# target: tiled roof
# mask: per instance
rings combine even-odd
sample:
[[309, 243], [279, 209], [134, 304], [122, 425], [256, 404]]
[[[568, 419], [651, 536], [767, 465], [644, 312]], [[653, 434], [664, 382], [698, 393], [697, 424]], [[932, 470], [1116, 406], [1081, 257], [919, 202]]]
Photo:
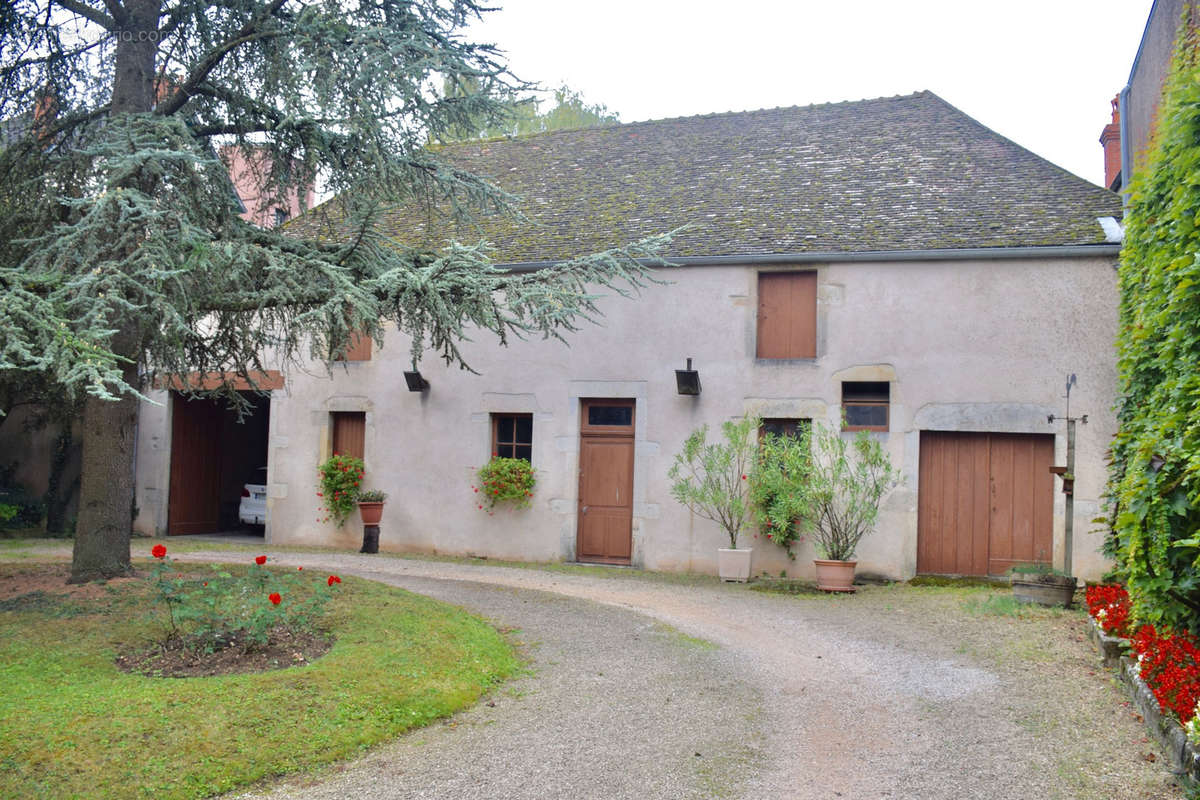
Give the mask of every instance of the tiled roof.
[[981, 125], [931, 92], [908, 96], [663, 120], [452, 145], [439, 153], [455, 165], [484, 176], [520, 198], [525, 223], [498, 216], [480, 218], [475, 226], [455, 226], [447, 219], [414, 212], [393, 214], [386, 222], [400, 239], [414, 246], [440, 246], [450, 239], [473, 243], [483, 237], [497, 247], [497, 263], [555, 260], [604, 249], [684, 225], [695, 226], [679, 235], [670, 250], [673, 257], [1102, 244], [1106, 240], [1096, 217], [1121, 215], [1119, 197], [1060, 168]]

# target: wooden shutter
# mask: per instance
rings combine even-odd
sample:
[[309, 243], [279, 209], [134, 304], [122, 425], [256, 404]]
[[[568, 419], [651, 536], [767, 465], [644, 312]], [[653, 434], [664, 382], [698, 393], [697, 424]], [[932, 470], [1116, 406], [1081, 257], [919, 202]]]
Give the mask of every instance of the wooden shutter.
[[351, 344], [346, 353], [346, 361], [367, 361], [371, 360], [372, 354], [372, 339], [368, 336], [360, 334], [354, 334], [351, 341]]
[[333, 412], [332, 417], [332, 453], [355, 457], [360, 459], [364, 458], [365, 448], [365, 412]]
[[816, 304], [817, 274], [811, 272], [798, 272], [759, 273], [758, 278], [757, 343], [756, 357], [766, 359], [816, 358]]
[[367, 361], [371, 360], [372, 354], [372, 339], [368, 336], [356, 333], [352, 335], [344, 357], [340, 356], [335, 356], [333, 360], [338, 361]]

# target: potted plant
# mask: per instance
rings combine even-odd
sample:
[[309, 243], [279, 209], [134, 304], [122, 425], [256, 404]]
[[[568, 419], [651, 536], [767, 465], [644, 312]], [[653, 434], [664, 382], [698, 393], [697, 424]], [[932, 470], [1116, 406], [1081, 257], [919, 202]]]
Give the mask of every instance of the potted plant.
[[354, 509], [360, 493], [359, 489], [364, 472], [363, 460], [354, 457], [335, 454], [318, 466], [320, 490], [316, 493], [323, 503], [321, 510], [324, 514], [322, 521], [334, 521], [335, 526], [341, 527]]
[[536, 477], [530, 461], [523, 459], [495, 456], [477, 471], [477, 484], [472, 487], [475, 494], [483, 496], [477, 499], [478, 508], [492, 514], [497, 503], [507, 503], [516, 508], [528, 508], [532, 502], [532, 495], [536, 482]]
[[748, 415], [737, 421], [726, 421], [722, 426], [722, 441], [707, 442], [708, 426], [704, 425], [689, 435], [668, 474], [672, 482], [672, 495], [695, 514], [720, 524], [729, 539], [730, 548], [718, 548], [718, 572], [722, 580], [746, 582], [751, 574], [751, 549], [738, 547], [739, 536], [750, 512], [748, 497], [748, 471], [756, 450], [755, 434], [761, 422], [757, 417]]
[[809, 447], [806, 437], [768, 434], [760, 442], [752, 473], [749, 478], [749, 496], [752, 514], [760, 532], [770, 541], [786, 550], [789, 560], [795, 560], [793, 546], [802, 540], [802, 518], [807, 509], [804, 500], [804, 491], [811, 467]]
[[1076, 579], [1045, 563], [1017, 564], [1010, 569], [1010, 582], [1014, 599], [1023, 603], [1034, 603], [1045, 606], [1054, 606], [1071, 607], [1076, 589]]
[[387, 494], [380, 490], [372, 489], [359, 492], [357, 499], [358, 506], [363, 525], [378, 525], [381, 519]]
[[796, 501], [804, 528], [810, 532], [821, 559], [814, 559], [819, 589], [827, 591], [854, 592], [853, 579], [857, 562], [854, 558], [858, 542], [875, 527], [881, 498], [899, 483], [900, 474], [879, 442], [863, 430], [850, 440], [829, 427], [814, 425], [804, 438], [810, 443], [805, 479], [796, 481], [801, 493]]

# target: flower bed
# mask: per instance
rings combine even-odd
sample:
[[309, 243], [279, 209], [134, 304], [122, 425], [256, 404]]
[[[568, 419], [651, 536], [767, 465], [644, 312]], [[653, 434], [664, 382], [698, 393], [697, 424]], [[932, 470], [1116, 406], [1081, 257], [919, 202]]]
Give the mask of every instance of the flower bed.
[[[1094, 585], [1087, 588], [1086, 601], [1093, 624], [1093, 634], [1107, 666], [1112, 666], [1119, 657], [1120, 673], [1151, 730], [1157, 737], [1164, 750], [1181, 769], [1183, 778], [1194, 785], [1200, 784], [1200, 718], [1196, 717], [1200, 700], [1200, 640], [1190, 634], [1157, 630], [1153, 625], [1143, 625], [1130, 635], [1130, 599], [1124, 587], [1117, 585]], [[1132, 656], [1118, 657], [1118, 652], [1127, 647], [1132, 651]]]
[[1111, 636], [1125, 638], [1129, 637], [1128, 624], [1131, 608], [1130, 598], [1124, 586], [1114, 584], [1099, 584], [1086, 587], [1085, 599], [1089, 613], [1105, 633]]

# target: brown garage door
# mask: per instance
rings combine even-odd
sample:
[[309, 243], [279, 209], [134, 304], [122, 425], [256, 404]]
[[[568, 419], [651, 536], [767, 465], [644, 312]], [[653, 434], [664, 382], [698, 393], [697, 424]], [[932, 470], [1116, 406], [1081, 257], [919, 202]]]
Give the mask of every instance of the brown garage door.
[[179, 393], [173, 393], [172, 412], [172, 431], [168, 515], [168, 535], [212, 533], [219, 529], [221, 474], [221, 437], [223, 408], [217, 401], [202, 399], [189, 400]]
[[1053, 553], [1053, 476], [1049, 471], [1053, 458], [1053, 435], [965, 433], [921, 431], [920, 444], [917, 571], [926, 574], [1001, 575], [1017, 563], [1051, 563]]

